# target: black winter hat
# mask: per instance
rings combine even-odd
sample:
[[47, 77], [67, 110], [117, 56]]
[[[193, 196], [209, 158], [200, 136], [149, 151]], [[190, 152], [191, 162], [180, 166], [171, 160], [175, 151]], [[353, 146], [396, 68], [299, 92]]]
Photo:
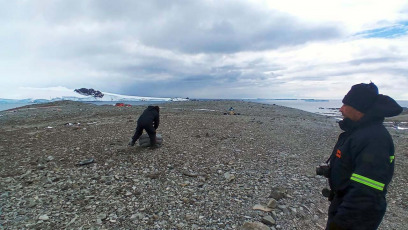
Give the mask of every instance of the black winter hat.
[[377, 86], [373, 83], [372, 82], [368, 84], [363, 83], [354, 85], [351, 89], [345, 96], [342, 101], [343, 103], [352, 107], [363, 113], [366, 113], [373, 105], [376, 101], [378, 96], [379, 95]]

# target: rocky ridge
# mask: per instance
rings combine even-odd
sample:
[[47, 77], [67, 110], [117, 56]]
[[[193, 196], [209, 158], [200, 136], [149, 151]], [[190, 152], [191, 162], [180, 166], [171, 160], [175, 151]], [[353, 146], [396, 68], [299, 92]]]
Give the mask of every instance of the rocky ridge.
[[82, 95], [87, 96], [92, 96], [96, 98], [101, 98], [105, 95], [103, 93], [98, 90], [95, 90], [91, 88], [89, 89], [85, 88], [81, 88], [79, 89], [75, 89], [74, 91]]

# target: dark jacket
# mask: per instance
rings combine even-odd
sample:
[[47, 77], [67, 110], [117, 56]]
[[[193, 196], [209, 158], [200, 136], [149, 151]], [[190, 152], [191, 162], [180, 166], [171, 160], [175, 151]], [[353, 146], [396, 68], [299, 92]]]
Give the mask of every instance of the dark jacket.
[[139, 124], [137, 125], [146, 126], [153, 125], [155, 129], [157, 129], [159, 125], [160, 121], [159, 116], [159, 112], [155, 106], [148, 106], [148, 108], [144, 110], [144, 111], [140, 117], [139, 118], [137, 123]]
[[329, 182], [331, 189], [335, 194], [334, 199], [329, 209], [329, 224], [340, 227], [339, 229], [376, 229], [381, 222], [386, 209], [386, 202], [385, 197], [388, 185], [391, 181], [394, 170], [394, 148], [393, 141], [388, 131], [383, 125], [384, 117], [395, 116], [402, 112], [402, 108], [390, 97], [382, 95], [378, 95], [378, 99], [371, 109], [359, 121], [354, 122], [347, 118], [339, 122], [340, 127], [346, 132], [341, 133], [331, 155], [330, 164]]

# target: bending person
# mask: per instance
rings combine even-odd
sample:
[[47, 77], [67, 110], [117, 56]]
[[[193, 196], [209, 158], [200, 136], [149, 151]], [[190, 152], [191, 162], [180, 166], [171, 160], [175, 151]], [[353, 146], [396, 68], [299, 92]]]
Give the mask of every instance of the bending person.
[[144, 129], [146, 131], [150, 139], [150, 146], [152, 147], [156, 147], [156, 129], [158, 128], [160, 119], [159, 118], [159, 110], [160, 110], [159, 106], [148, 106], [148, 108], [144, 110], [144, 111], [137, 121], [137, 125], [136, 130], [129, 144], [130, 146], [134, 146], [135, 142], [139, 139], [142, 134]]

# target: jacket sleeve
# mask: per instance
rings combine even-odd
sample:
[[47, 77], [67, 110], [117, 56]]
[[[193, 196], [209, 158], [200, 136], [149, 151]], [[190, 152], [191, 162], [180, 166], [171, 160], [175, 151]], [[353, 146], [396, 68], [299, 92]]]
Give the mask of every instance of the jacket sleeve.
[[154, 127], [156, 130], [159, 126], [160, 121], [159, 114], [157, 113], [154, 119]]
[[390, 169], [392, 162], [390, 162], [390, 143], [383, 139], [381, 140], [372, 140], [368, 143], [353, 147], [353, 152], [355, 153], [352, 157], [353, 171], [349, 182], [343, 191], [344, 191], [343, 201], [338, 208], [333, 220], [333, 222], [337, 225], [347, 229], [352, 227], [356, 228], [356, 223], [362, 223], [362, 221], [376, 221], [376, 215], [377, 217], [383, 208], [385, 212], [385, 201], [384, 197], [387, 184], [391, 181], [392, 173]]

